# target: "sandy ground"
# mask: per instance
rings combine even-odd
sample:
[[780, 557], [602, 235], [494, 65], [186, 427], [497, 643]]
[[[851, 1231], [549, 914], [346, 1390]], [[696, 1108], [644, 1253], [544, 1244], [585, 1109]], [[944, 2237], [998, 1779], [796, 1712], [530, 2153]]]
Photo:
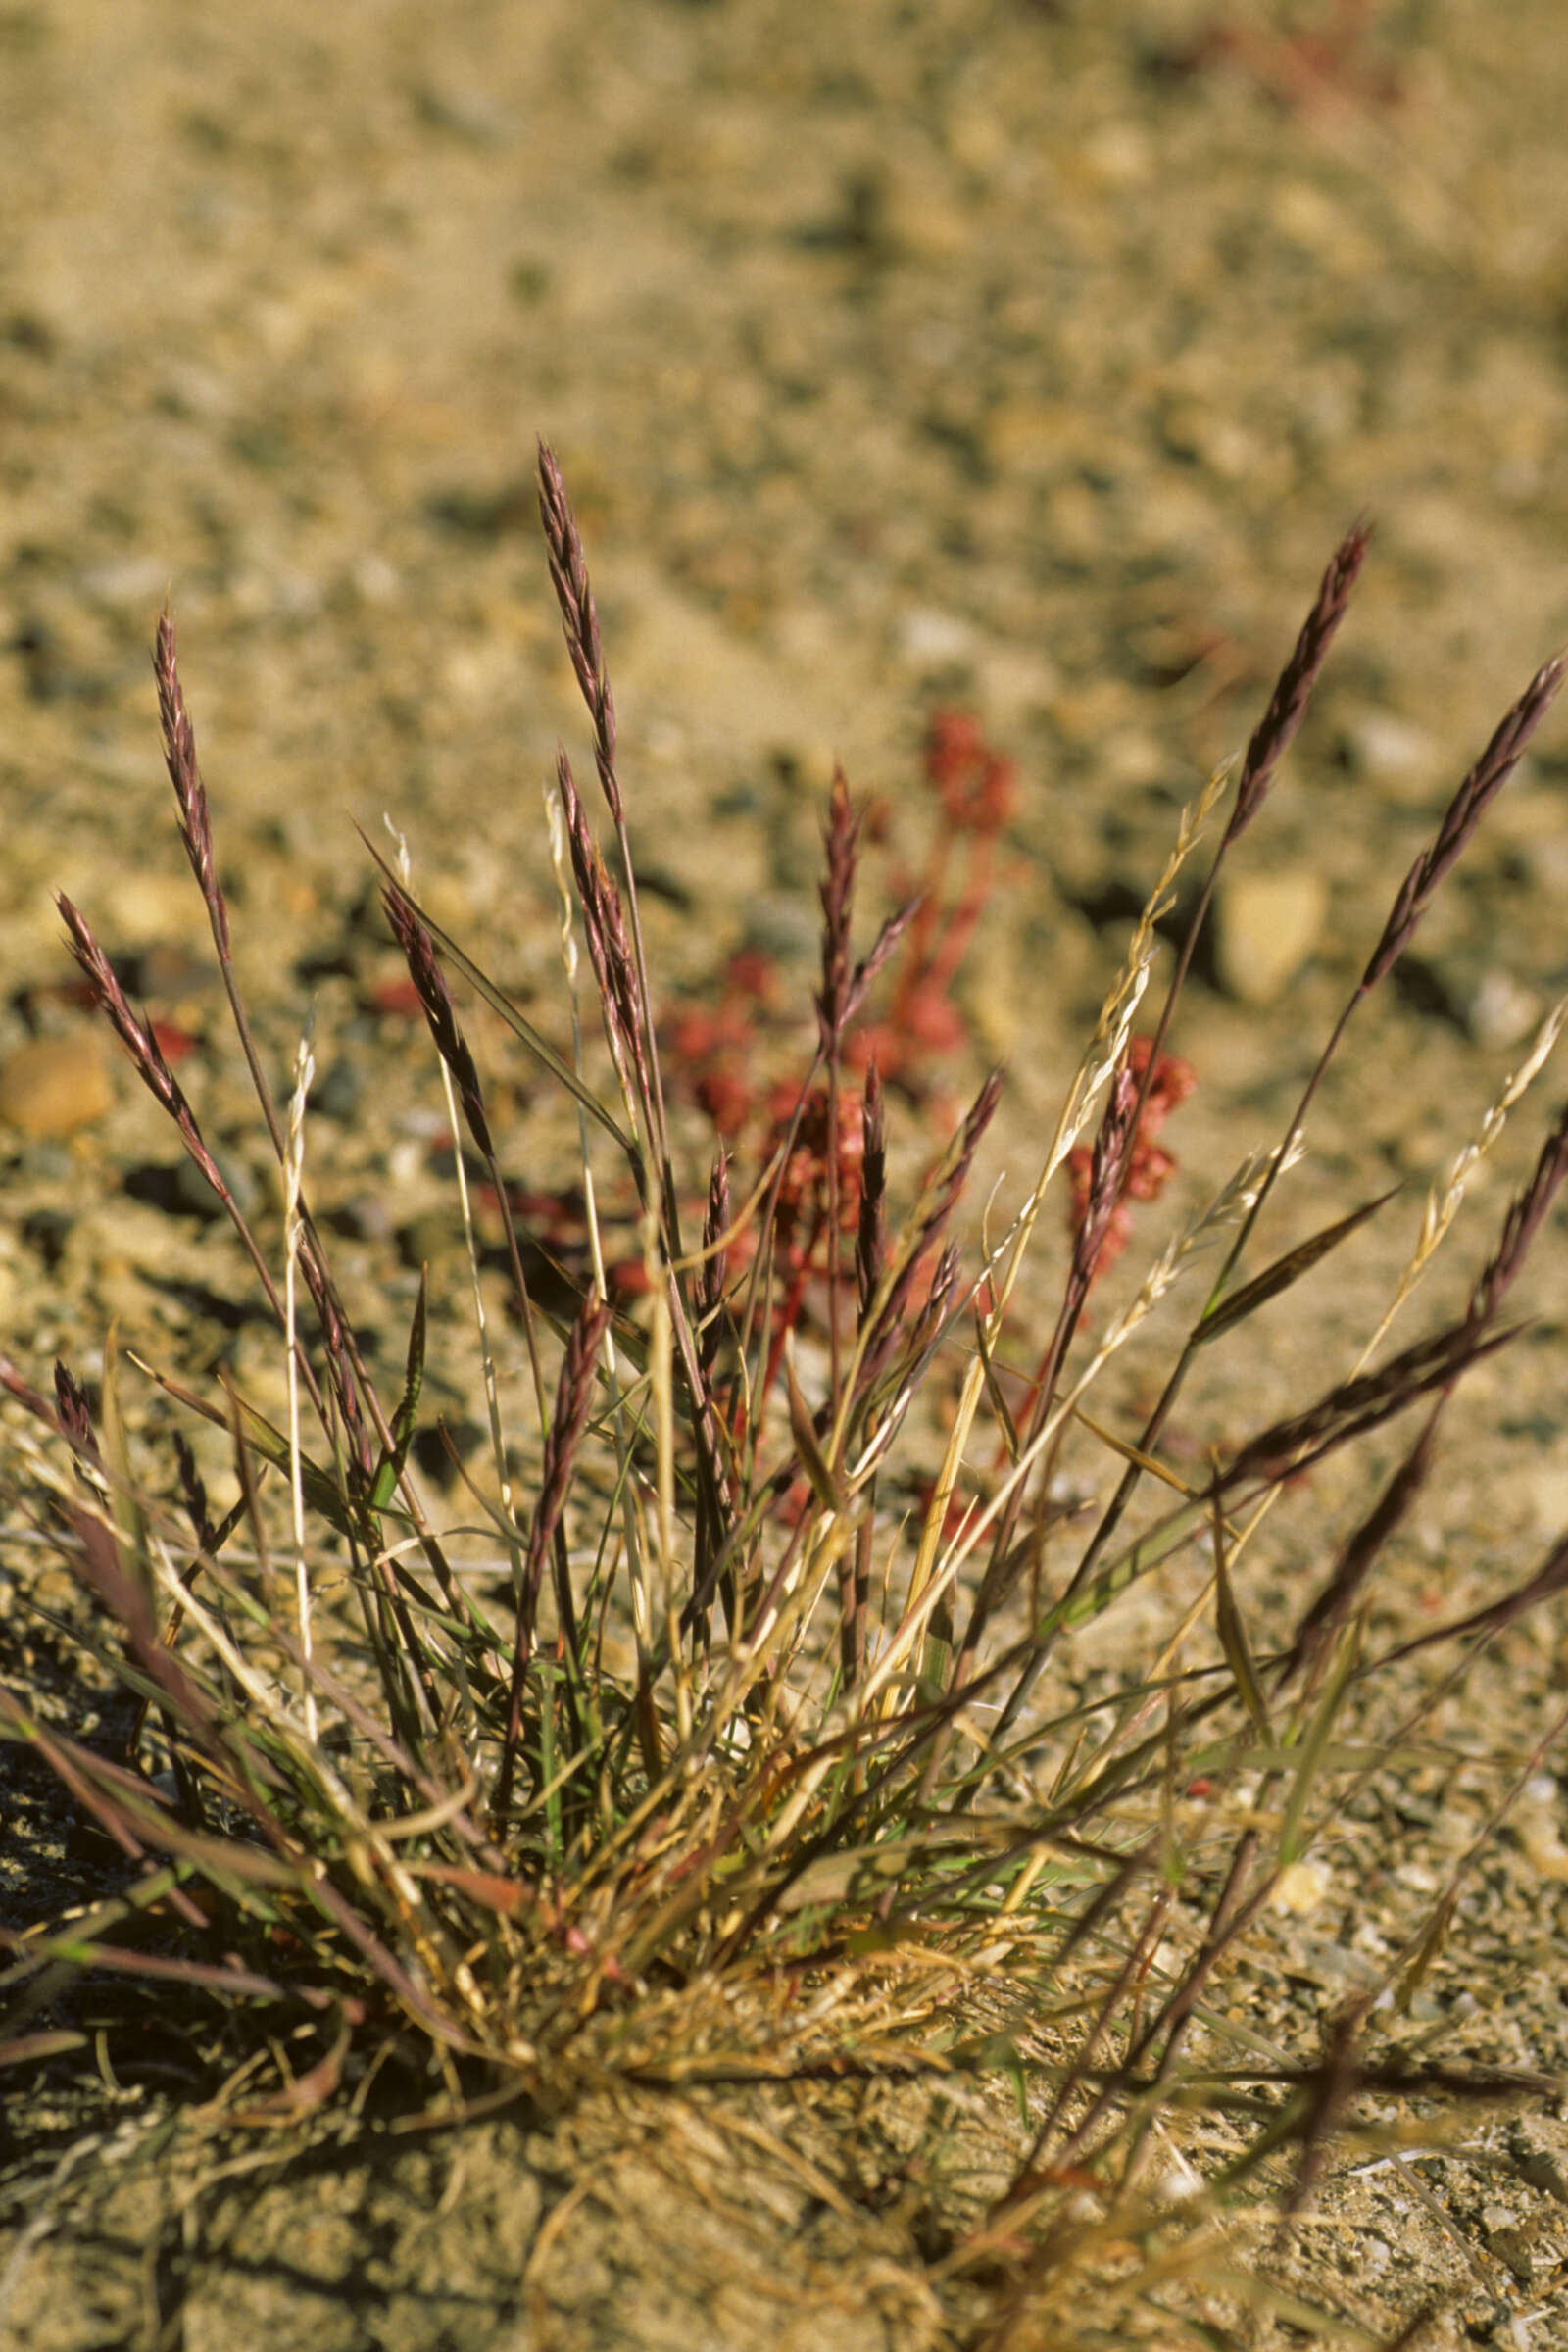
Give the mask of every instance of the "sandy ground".
[[[339, 1107], [318, 1123], [318, 1183], [362, 1227], [344, 1270], [368, 1281], [389, 1233], [402, 1247], [400, 1307], [444, 1197], [415, 1151], [433, 1083], [418, 1050], [365, 1009], [394, 960], [378, 938], [352, 822], [405, 829], [422, 884], [525, 1003], [561, 1004], [539, 788], [560, 734], [583, 743], [531, 508], [533, 435], [558, 445], [591, 546], [660, 970], [696, 986], [745, 944], [810, 985], [817, 809], [835, 759], [918, 833], [917, 744], [934, 703], [970, 707], [1023, 778], [1005, 889], [960, 985], [973, 1046], [1011, 1070], [995, 1172], [1025, 1167], [1186, 798], [1244, 738], [1339, 533], [1374, 509], [1374, 558], [1319, 703], [1222, 916], [1225, 956], [1194, 993], [1176, 1042], [1200, 1080], [1179, 1141], [1188, 1200], [1277, 1129], [1409, 862], [1492, 722], [1568, 630], [1568, 60], [1556, 1], [935, 0], [627, 0], [186, 7], [39, 0], [0, 11], [0, 1093], [9, 1108], [0, 1289], [9, 1350], [40, 1375], [58, 1350], [93, 1372], [107, 1324], [177, 1370], [275, 1377], [221, 1235], [193, 1216], [155, 1114], [60, 996], [59, 886], [199, 1044], [186, 1082], [237, 1169], [263, 1191], [266, 1168], [201, 968], [202, 920], [166, 804], [146, 647], [170, 594], [246, 974], [280, 1067], [312, 999]], [[150, 2160], [137, 2091], [96, 2109], [60, 2069], [24, 2084], [2, 2332], [20, 2348], [229, 2340], [236, 2296], [275, 2345], [711, 2343], [941, 2340], [910, 2223], [758, 2170], [744, 2287], [727, 2303], [704, 2250], [712, 2208], [688, 2186], [629, 2189], [618, 2235], [581, 2183], [596, 2158], [510, 2124], [417, 2161], [341, 2150], [239, 2187]], [[1568, 737], [1551, 724], [1323, 1109], [1279, 1244], [1396, 1177], [1414, 1187], [1394, 1227], [1192, 1403], [1191, 1446], [1298, 1399], [1340, 1333], [1364, 1331], [1409, 1242], [1422, 1185], [1462, 1145], [1568, 972], [1560, 926]], [[1466, 2125], [1463, 2149], [1358, 2179], [1292, 2259], [1299, 2282], [1375, 2329], [1439, 2292], [1473, 2340], [1544, 2347], [1568, 2319], [1558, 2124], [1544, 2111]], [[1320, 2004], [1399, 1933], [1398, 1899], [1432, 1888], [1561, 1701], [1561, 1620], [1510, 1635], [1446, 1726], [1473, 1766], [1411, 1790], [1370, 1884], [1353, 1838], [1235, 2000]], [[1406, 1559], [1409, 1606], [1474, 1607], [1529, 1568], [1566, 1520], [1560, 1235], [1533, 1269], [1533, 1334], [1476, 1397]], [[1444, 1994], [1457, 2051], [1561, 2071], [1559, 1794], [1548, 1760], [1475, 1886]], [[1455, 1294], [1540, 1140], [1550, 1081], [1489, 1171]], [[9, 1863], [7, 1909], [31, 1918], [71, 1878], [48, 1826]], [[1276, 1590], [1322, 1553], [1332, 1492], [1281, 1538]], [[508, 1149], [550, 1156], [517, 1076]], [[827, 2164], [840, 2121], [770, 2119]], [[635, 2179], [662, 2128], [634, 2115], [615, 2143]], [[4, 1559], [8, 1644], [26, 1651], [19, 1558]], [[356, 1074], [375, 1054], [393, 1074], [389, 1131]], [[694, 2114], [690, 2180], [716, 2122]]]

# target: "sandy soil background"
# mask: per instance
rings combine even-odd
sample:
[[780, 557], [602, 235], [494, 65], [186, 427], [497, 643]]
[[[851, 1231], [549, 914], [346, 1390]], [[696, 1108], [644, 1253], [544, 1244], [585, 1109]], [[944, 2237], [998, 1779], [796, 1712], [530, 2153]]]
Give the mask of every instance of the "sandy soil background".
[[[530, 1005], [560, 1004], [540, 788], [558, 734], [582, 742], [532, 512], [533, 435], [559, 447], [593, 558], [659, 968], [693, 987], [748, 943], [810, 985], [817, 812], [835, 757], [919, 839], [918, 740], [934, 702], [971, 707], [1023, 778], [1006, 891], [961, 982], [974, 1046], [1012, 1073], [996, 1168], [1023, 1172], [1186, 798], [1247, 733], [1339, 533], [1374, 509], [1375, 554], [1317, 709], [1221, 915], [1222, 952], [1175, 1040], [1200, 1078], [1178, 1139], [1189, 1201], [1278, 1127], [1407, 866], [1492, 722], [1568, 630], [1568, 54], [1556, 0], [724, 0], [229, 6], [39, 0], [0, 10], [0, 1301], [9, 1351], [38, 1375], [58, 1349], [93, 1372], [107, 1326], [189, 1377], [225, 1361], [264, 1396], [277, 1373], [222, 1235], [198, 1217], [155, 1115], [67, 1000], [51, 889], [65, 888], [197, 1047], [186, 1080], [207, 1124], [264, 1201], [267, 1169], [202, 969], [203, 926], [162, 783], [147, 646], [170, 594], [246, 975], [280, 1068], [313, 999], [325, 1087], [317, 1182], [346, 1219], [345, 1277], [369, 1281], [396, 1241], [399, 1312], [448, 1200], [421, 1153], [435, 1090], [417, 1041], [373, 1012], [387, 972], [351, 820], [404, 827], [430, 899]], [[245, 2188], [122, 2162], [156, 2102], [145, 2086], [90, 2123], [57, 2076], [24, 2095], [3, 2340], [39, 2348], [222, 2338], [241, 2292], [275, 2344], [687, 2343], [940, 2340], [904, 2224], [768, 2178], [746, 2214], [748, 2284], [727, 2305], [707, 2269], [700, 2118], [687, 2183], [632, 2194], [619, 2238], [579, 2187], [598, 2156], [510, 2126], [402, 2172], [362, 2151]], [[1462, 1143], [1567, 975], [1568, 738], [1554, 723], [1330, 1095], [1280, 1241], [1397, 1176], [1416, 1186], [1403, 1220], [1194, 1401], [1191, 1443], [1299, 1399], [1335, 1336], [1375, 1322], [1372, 1284], [1407, 1248], [1422, 1184]], [[1468, 2153], [1355, 2184], [1300, 2256], [1300, 2277], [1374, 2328], [1440, 2287], [1473, 2339], [1544, 2346], [1566, 2320], [1563, 2128], [1545, 2114], [1476, 2127]], [[1476, 1392], [1461, 1444], [1411, 1543], [1405, 1606], [1474, 1607], [1530, 1565], [1565, 1523], [1561, 1237], [1535, 1268], [1532, 1335]], [[1456, 2048], [1561, 2070], [1559, 1791], [1546, 1768], [1471, 1901]], [[1478, 1765], [1412, 1791], [1387, 1875], [1444, 1868], [1561, 1700], [1561, 1623], [1531, 1622], [1486, 1662], [1448, 1728]], [[1352, 1842], [1246, 1999], [1322, 2001], [1395, 1921], [1371, 1904]], [[0, 1890], [20, 1919], [70, 1879], [44, 1815]], [[1550, 1088], [1498, 1153], [1459, 1283], [1539, 1141]], [[516, 1072], [507, 1149], [545, 1165], [559, 1143]], [[11, 1555], [0, 1560], [11, 1666], [37, 1673]], [[1322, 1512], [1282, 1538], [1277, 1590], [1325, 1547]], [[845, 2140], [833, 2116], [788, 2124], [826, 2165]], [[53, 2180], [74, 2145], [86, 2218], [66, 2219]], [[46, 1803], [19, 1772], [9, 1820]]]

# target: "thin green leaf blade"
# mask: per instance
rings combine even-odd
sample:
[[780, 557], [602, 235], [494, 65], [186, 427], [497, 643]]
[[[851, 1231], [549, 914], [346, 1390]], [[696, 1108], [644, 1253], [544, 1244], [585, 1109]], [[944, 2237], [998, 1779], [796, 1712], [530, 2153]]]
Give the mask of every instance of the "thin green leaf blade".
[[1214, 1507], [1214, 1547], [1216, 1625], [1221, 1646], [1246, 1711], [1265, 1745], [1271, 1744], [1268, 1706], [1256, 1670], [1245, 1622], [1233, 1592], [1226, 1554], [1222, 1520], [1217, 1500]]
[[1348, 1629], [1298, 1751], [1298, 1760], [1283, 1817], [1279, 1852], [1280, 1866], [1287, 1867], [1299, 1858], [1307, 1843], [1302, 1827], [1313, 1787], [1324, 1765], [1332, 1730], [1360, 1653], [1362, 1622], [1357, 1618]]
[[390, 1502], [401, 1479], [416, 1427], [418, 1403], [423, 1385], [427, 1320], [428, 1267], [423, 1267], [407, 1350], [405, 1385], [391, 1424], [392, 1446], [381, 1454], [371, 1486], [369, 1507], [378, 1513]]

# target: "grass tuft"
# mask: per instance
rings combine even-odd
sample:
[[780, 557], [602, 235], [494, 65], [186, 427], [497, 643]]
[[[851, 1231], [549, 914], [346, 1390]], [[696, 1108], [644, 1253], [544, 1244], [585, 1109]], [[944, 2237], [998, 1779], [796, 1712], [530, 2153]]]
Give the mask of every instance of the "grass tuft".
[[[1257, 1218], [1298, 1158], [1317, 1092], [1357, 1008], [1393, 970], [1561, 686], [1561, 662], [1540, 670], [1478, 760], [1407, 878], [1282, 1137], [1245, 1159], [1098, 1326], [1090, 1297], [1171, 1168], [1159, 1130], [1196, 1080], [1164, 1048], [1223, 867], [1263, 808], [1343, 623], [1369, 545], [1359, 524], [1337, 550], [1244, 759], [1156, 1018], [1139, 1029], [1158, 922], [1227, 786], [1217, 777], [1187, 813], [1022, 1200], [961, 1217], [1004, 1080], [988, 1076], [901, 1206], [891, 1169], [902, 1104], [931, 1124], [937, 1061], [964, 1037], [950, 992], [991, 892], [1014, 779], [970, 720], [939, 713], [926, 752], [940, 833], [920, 890], [858, 952], [856, 899], [865, 819], [837, 774], [826, 808], [814, 1037], [784, 1081], [757, 1084], [772, 975], [732, 972], [722, 1015], [666, 1017], [650, 977], [612, 693], [584, 548], [558, 465], [541, 447], [539, 512], [610, 834], [603, 846], [564, 750], [550, 795], [570, 1041], [554, 1044], [417, 902], [406, 858], [370, 855], [448, 1093], [456, 1159], [494, 1478], [439, 1529], [410, 1468], [424, 1403], [428, 1298], [421, 1282], [395, 1396], [373, 1374], [308, 1198], [309, 1047], [280, 1112], [246, 1014], [170, 615], [153, 658], [176, 813], [281, 1184], [281, 1239], [229, 1189], [151, 1026], [134, 1012], [85, 915], [60, 900], [69, 946], [122, 1046], [240, 1239], [276, 1328], [291, 1406], [284, 1430], [231, 1387], [204, 1396], [160, 1371], [164, 1392], [221, 1437], [232, 1494], [220, 1516], [182, 1438], [163, 1477], [130, 1469], [112, 1349], [100, 1409], [65, 1365], [50, 1396], [3, 1359], [10, 1524], [75, 1580], [81, 1638], [138, 1702], [125, 1753], [73, 1741], [1, 1688], [0, 1728], [51, 1766], [118, 1858], [111, 1892], [76, 1916], [2, 1934], [0, 2058], [31, 2064], [74, 2045], [63, 2003], [82, 1972], [119, 1972], [213, 2004], [247, 2052], [240, 2114], [298, 2115], [392, 2068], [452, 2112], [498, 2080], [554, 2099], [608, 2077], [657, 2083], [1007, 2072], [1023, 2086], [1025, 2153], [932, 2275], [987, 2289], [983, 2342], [1002, 2347], [1090, 2291], [1196, 2314], [1216, 2278], [1216, 2217], [1260, 2197], [1287, 2219], [1391, 2103], [1488, 2096], [1525, 2082], [1437, 2066], [1399, 2044], [1399, 1999], [1453, 1919], [1452, 1881], [1384, 1987], [1340, 2009], [1306, 2056], [1230, 2036], [1212, 1998], [1291, 1873], [1423, 1729], [1486, 1642], [1568, 1582], [1568, 1537], [1528, 1579], [1453, 1623], [1374, 1648], [1377, 1567], [1437, 1467], [1441, 1420], [1461, 1381], [1516, 1336], [1501, 1313], [1568, 1171], [1568, 1109], [1558, 1117], [1454, 1318], [1387, 1356], [1381, 1343], [1454, 1221], [1466, 1180], [1550, 1054], [1560, 1009], [1429, 1203], [1416, 1252], [1360, 1359], [1189, 1478], [1160, 1446], [1186, 1378], [1385, 1205], [1366, 1202], [1249, 1272]], [[473, 994], [529, 1050], [578, 1122], [584, 1248], [565, 1253], [550, 1197], [515, 1205], [453, 989]], [[1262, 1520], [1315, 1464], [1406, 1416], [1418, 1434], [1287, 1625], [1263, 1632], [1251, 1563]], [[1182, 1558], [1203, 1563], [1182, 1623], [1109, 1685], [1074, 1671], [1072, 1642]], [[1106, 1367], [1216, 1249], [1153, 1409], [1130, 1436], [1096, 1415]], [[501, 1215], [521, 1349], [485, 1306], [474, 1190]], [[1195, 2146], [1196, 2119], [1224, 2120], [1229, 2155], [1174, 2201], [1151, 2147]], [[601, 1206], [629, 1186], [635, 1254], [615, 1259]], [[608, 1054], [601, 1062], [576, 1018], [579, 939]], [[1386, 1669], [1418, 1655], [1432, 1663], [1387, 1725]], [[708, 1167], [676, 1156], [697, 1108], [718, 1131]]]

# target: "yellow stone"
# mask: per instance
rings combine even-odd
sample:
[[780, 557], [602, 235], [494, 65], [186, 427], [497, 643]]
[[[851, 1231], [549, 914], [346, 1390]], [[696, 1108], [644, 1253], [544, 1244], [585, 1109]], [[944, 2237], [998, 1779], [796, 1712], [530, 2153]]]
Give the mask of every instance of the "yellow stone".
[[63, 1036], [39, 1038], [17, 1050], [0, 1069], [0, 1117], [26, 1136], [37, 1139], [63, 1136], [98, 1121], [110, 1110], [114, 1097], [102, 1048], [96, 1035], [84, 1030]]

